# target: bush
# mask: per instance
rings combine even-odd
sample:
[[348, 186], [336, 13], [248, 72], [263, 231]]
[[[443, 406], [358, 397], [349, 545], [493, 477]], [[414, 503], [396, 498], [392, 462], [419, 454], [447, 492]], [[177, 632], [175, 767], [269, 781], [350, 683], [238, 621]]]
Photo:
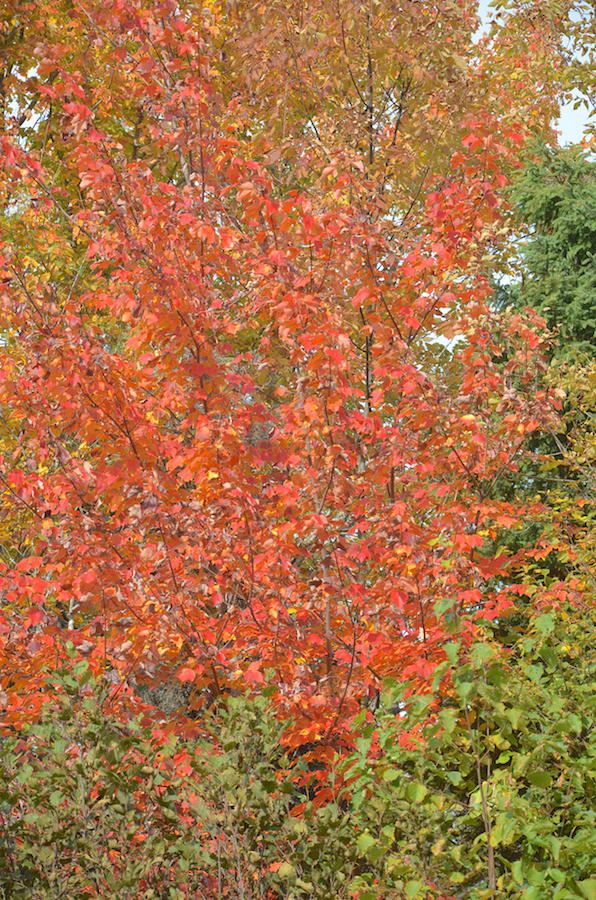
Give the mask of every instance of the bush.
[[308, 771], [291, 770], [281, 742], [283, 727], [267, 709], [267, 699], [230, 698], [224, 707], [204, 720], [204, 738], [185, 743], [136, 718], [124, 723], [105, 713], [107, 689], [92, 677], [86, 663], [79, 663], [75, 672], [59, 671], [52, 679], [53, 699], [39, 720], [5, 742], [0, 772], [1, 836], [0, 885], [5, 897], [50, 900], [67, 897], [154, 898], [212, 900], [228, 896], [245, 900], [348, 898], [351, 878], [372, 867], [354, 842], [354, 825], [345, 799], [340, 796], [317, 808], [304, 792]]

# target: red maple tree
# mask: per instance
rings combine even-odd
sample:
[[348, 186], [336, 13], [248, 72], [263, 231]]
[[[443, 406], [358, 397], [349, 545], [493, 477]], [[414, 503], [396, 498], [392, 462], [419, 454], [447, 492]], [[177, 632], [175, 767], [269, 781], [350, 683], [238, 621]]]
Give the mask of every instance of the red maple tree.
[[177, 679], [192, 686], [188, 707], [194, 710], [220, 695], [272, 683], [272, 700], [289, 720], [288, 745], [334, 743], [363, 703], [373, 702], [385, 676], [429, 680], [455, 630], [464, 638], [513, 603], [507, 571], [521, 562], [499, 547], [499, 534], [533, 515], [525, 502], [500, 500], [499, 483], [517, 466], [528, 437], [553, 421], [559, 400], [543, 386], [541, 322], [528, 317], [495, 316], [488, 307], [490, 257], [507, 238], [503, 190], [529, 135], [551, 119], [553, 62], [539, 20], [513, 20], [494, 40], [475, 45], [473, 4], [389, 2], [221, 3], [127, 2], [31, 4], [21, 32], [8, 13], [3, 29], [14, 75], [6, 80], [1, 178], [3, 206], [0, 384], [4, 425], [0, 479], [6, 518], [0, 628], [5, 721], [17, 727], [44, 697], [44, 670], [63, 658], [66, 640], [99, 671], [110, 669], [135, 685]]

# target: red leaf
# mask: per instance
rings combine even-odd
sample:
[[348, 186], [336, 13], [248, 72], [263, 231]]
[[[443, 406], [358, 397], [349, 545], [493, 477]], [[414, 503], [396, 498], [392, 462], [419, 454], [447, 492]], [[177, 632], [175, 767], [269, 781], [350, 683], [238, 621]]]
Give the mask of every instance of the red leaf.
[[176, 676], [181, 682], [194, 682], [197, 676], [197, 672], [193, 669], [186, 667], [177, 671]]

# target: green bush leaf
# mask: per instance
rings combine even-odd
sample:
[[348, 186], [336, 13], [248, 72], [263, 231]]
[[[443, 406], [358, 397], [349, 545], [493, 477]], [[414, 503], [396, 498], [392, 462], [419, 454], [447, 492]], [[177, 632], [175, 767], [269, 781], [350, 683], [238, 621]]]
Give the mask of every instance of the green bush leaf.
[[527, 777], [529, 781], [533, 784], [538, 787], [544, 788], [548, 787], [552, 783], [552, 779], [551, 775], [544, 771], [540, 770], [536, 770], [530, 772]]

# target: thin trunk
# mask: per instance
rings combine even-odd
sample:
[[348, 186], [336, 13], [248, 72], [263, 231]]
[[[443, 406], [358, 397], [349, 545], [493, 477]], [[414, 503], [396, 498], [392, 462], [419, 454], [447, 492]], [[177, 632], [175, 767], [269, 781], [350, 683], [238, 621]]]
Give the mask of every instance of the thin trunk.
[[371, 168], [374, 160], [374, 117], [373, 64], [370, 46], [370, 33], [371, 21], [370, 12], [367, 15], [367, 65], [368, 87], [368, 100], [367, 104], [368, 120], [368, 140], [369, 146], [368, 159], [369, 165]]

